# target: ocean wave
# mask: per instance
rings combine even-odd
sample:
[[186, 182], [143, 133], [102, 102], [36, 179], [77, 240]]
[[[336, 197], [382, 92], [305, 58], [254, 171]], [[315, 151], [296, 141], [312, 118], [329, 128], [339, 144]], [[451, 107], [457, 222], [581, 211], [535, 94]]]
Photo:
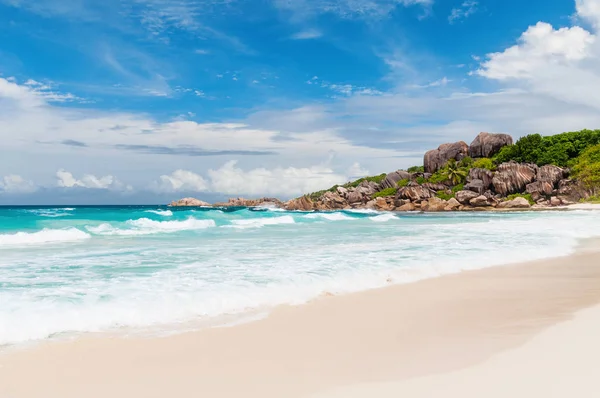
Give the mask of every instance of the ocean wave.
[[344, 212], [359, 214], [383, 214], [381, 213], [383, 212], [372, 209], [347, 209], [349, 210], [344, 210]]
[[289, 224], [293, 224], [296, 222], [292, 216], [280, 216], [282, 217], [264, 218], [259, 218], [240, 220], [231, 220], [232, 227], [245, 229], [246, 228], [258, 228], [269, 225]]
[[398, 218], [393, 214], [389, 213], [384, 213], [386, 214], [381, 214], [377, 216], [371, 217], [369, 219], [376, 222], [385, 222], [393, 220]]
[[315, 213], [304, 215], [304, 218], [313, 219], [320, 219], [318, 218], [325, 219], [331, 221], [333, 221], [352, 220], [353, 218], [342, 213], [334, 212], [330, 212], [332, 213]]
[[48, 217], [52, 218], [69, 216], [73, 214], [68, 212], [76, 209], [72, 208], [54, 208], [52, 209], [42, 209], [26, 210], [27, 213], [30, 213], [40, 217]]
[[45, 229], [35, 232], [20, 232], [13, 234], [0, 234], [0, 246], [24, 245], [39, 244], [62, 242], [69, 242], [85, 240], [91, 237], [89, 234], [76, 228], [69, 228], [67, 229]]
[[168, 216], [173, 216], [173, 212], [170, 210], [147, 210], [144, 212], [156, 214], [158, 215], [167, 217]]
[[181, 231], [196, 230], [204, 229], [217, 226], [214, 220], [199, 220], [191, 217], [182, 221], [156, 221], [145, 218], [134, 220], [129, 220], [125, 223], [132, 227], [126, 229], [113, 227], [110, 223], [105, 223], [95, 227], [86, 227], [88, 231], [94, 234], [101, 235], [133, 236], [140, 235], [146, 235], [162, 233], [172, 233]]

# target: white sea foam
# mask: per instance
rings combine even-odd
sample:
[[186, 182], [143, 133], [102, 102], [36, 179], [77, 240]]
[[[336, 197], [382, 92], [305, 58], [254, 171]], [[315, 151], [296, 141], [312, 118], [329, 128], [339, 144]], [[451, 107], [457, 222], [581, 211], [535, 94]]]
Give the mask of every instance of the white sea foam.
[[85, 232], [75, 228], [70, 228], [66, 229], [45, 229], [35, 232], [20, 232], [13, 234], [0, 234], [0, 247], [12, 246], [31, 245], [62, 242], [69, 242], [85, 240], [90, 238], [91, 236]]
[[384, 213], [386, 214], [381, 214], [377, 216], [371, 217], [370, 216], [370, 220], [377, 222], [385, 222], [398, 219], [394, 214], [390, 213]]
[[314, 213], [305, 215], [304, 217], [310, 219], [323, 219], [331, 221], [333, 221], [352, 220], [353, 218], [342, 213], [335, 212], [332, 212], [328, 213]]
[[232, 220], [231, 223], [233, 227], [241, 229], [252, 228], [258, 228], [269, 225], [292, 224], [296, 223], [292, 216], [280, 216], [282, 217], [262, 218], [257, 218], [237, 220]]
[[344, 211], [352, 213], [361, 214], [380, 214], [383, 212], [372, 209], [347, 209], [349, 210], [344, 210]]
[[170, 210], [146, 210], [145, 212], [156, 214], [162, 216], [168, 217], [169, 216], [173, 216], [173, 212]]
[[[325, 291], [338, 294], [380, 287], [390, 283], [404, 283], [465, 270], [568, 254], [574, 250], [579, 239], [600, 236], [600, 212], [436, 214], [399, 216], [389, 213], [354, 218], [354, 222], [342, 223], [332, 222], [312, 223], [302, 214], [257, 218], [255, 213], [241, 211], [217, 215], [219, 222], [245, 229], [277, 224], [277, 228], [266, 227], [248, 231], [217, 229], [199, 239], [196, 234], [183, 234], [176, 239], [169, 235], [123, 239], [97, 239], [93, 245], [48, 245], [17, 250], [4, 250], [0, 256], [0, 279], [6, 282], [0, 290], [0, 345], [47, 338], [66, 332], [86, 332], [125, 328], [129, 332], [140, 329], [185, 330], [225, 314], [245, 314], [250, 309], [267, 310], [279, 304], [301, 304], [318, 296]], [[140, 235], [156, 232], [182, 230], [182, 223], [209, 222], [213, 220], [155, 221], [144, 219], [118, 223], [109, 219], [114, 214], [108, 211], [102, 233], [117, 235], [115, 228]], [[67, 219], [42, 221], [64, 224]], [[390, 221], [386, 223], [372, 221], [383, 220], [385, 215]], [[294, 217], [304, 228], [294, 224]], [[318, 213], [330, 215], [344, 213]]]
[[191, 217], [182, 221], [156, 221], [145, 218], [134, 220], [128, 220], [126, 223], [130, 228], [118, 228], [108, 223], [104, 223], [98, 226], [93, 227], [91, 226], [87, 227], [88, 231], [94, 234], [101, 235], [110, 235], [127, 236], [146, 235], [162, 233], [170, 233], [183, 231], [204, 229], [217, 226], [215, 221], [210, 219], [204, 220], [200, 220]]

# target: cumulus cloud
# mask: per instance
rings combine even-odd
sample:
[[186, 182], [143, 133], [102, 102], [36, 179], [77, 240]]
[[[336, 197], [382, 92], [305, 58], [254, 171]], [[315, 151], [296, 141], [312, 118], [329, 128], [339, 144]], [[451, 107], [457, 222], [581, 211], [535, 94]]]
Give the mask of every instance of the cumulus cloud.
[[278, 167], [270, 169], [260, 168], [245, 170], [237, 166], [237, 161], [229, 161], [219, 168], [208, 170], [206, 179], [198, 174], [184, 170], [178, 170], [169, 175], [162, 175], [154, 187], [163, 192], [211, 192], [232, 195], [248, 195], [252, 196], [271, 195], [286, 197], [296, 196], [304, 193], [317, 191], [338, 184], [346, 182], [350, 179], [364, 176], [369, 172], [362, 168], [359, 163], [355, 163], [344, 173], [336, 173], [329, 167], [321, 165], [309, 167]]
[[160, 181], [155, 185], [155, 189], [161, 192], [175, 192], [179, 191], [200, 192], [207, 191], [209, 186], [206, 180], [201, 176], [190, 171], [184, 170], [177, 170], [169, 175], [164, 175], [160, 176]]
[[97, 177], [90, 174], [86, 174], [80, 179], [75, 178], [72, 173], [61, 169], [56, 174], [58, 186], [64, 188], [75, 188], [100, 189], [108, 190], [131, 191], [132, 187], [124, 184], [111, 175], [101, 177]]
[[22, 177], [18, 175], [11, 174], [3, 177], [0, 181], [0, 193], [15, 194], [23, 194], [35, 192], [38, 189], [32, 181], [26, 180]]

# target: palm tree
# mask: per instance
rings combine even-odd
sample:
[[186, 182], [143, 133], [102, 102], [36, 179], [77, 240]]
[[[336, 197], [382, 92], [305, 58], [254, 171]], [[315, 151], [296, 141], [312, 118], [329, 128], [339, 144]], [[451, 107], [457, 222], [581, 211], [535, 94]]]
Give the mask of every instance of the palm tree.
[[455, 159], [451, 159], [447, 164], [447, 176], [453, 185], [458, 185], [462, 183], [466, 180], [467, 174], [466, 170], [461, 169]]

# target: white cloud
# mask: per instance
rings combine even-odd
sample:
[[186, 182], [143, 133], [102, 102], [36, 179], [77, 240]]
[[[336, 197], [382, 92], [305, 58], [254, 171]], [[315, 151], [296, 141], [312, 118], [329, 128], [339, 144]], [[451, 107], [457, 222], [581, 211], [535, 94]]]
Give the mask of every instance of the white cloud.
[[207, 95], [201, 90], [194, 90], [194, 94], [199, 97], [204, 97]]
[[[600, 110], [600, 43], [596, 32], [587, 30], [579, 26], [554, 29], [549, 23], [540, 22], [530, 27], [520, 36], [517, 44], [501, 52], [489, 54], [475, 73], [486, 78], [496, 80], [512, 88], [520, 88], [529, 93], [552, 98], [561, 101]], [[576, 3], [579, 17], [594, 21], [599, 14], [600, 0], [581, 0]]]
[[346, 182], [350, 179], [364, 176], [369, 172], [363, 168], [356, 162], [344, 173], [336, 173], [328, 166], [296, 167], [257, 168], [246, 171], [237, 166], [237, 161], [229, 161], [219, 168], [207, 170], [207, 179], [193, 172], [184, 170], [178, 170], [169, 175], [160, 176], [160, 181], [154, 184], [155, 189], [162, 192], [212, 192], [233, 195], [247, 195], [252, 196], [273, 195], [288, 198], [304, 193], [317, 191], [338, 184]]
[[194, 192], [204, 192], [209, 190], [207, 181], [201, 176], [190, 171], [182, 170], [177, 170], [169, 175], [164, 175], [160, 176], [160, 181], [154, 185], [154, 189], [160, 192], [175, 192], [179, 191]]
[[449, 15], [448, 19], [451, 24], [462, 19], [466, 19], [477, 11], [478, 7], [478, 1], [471, 0], [467, 0], [462, 3], [460, 7], [453, 8], [450, 15]]
[[482, 63], [481, 68], [476, 72], [480, 75], [491, 79], [503, 80], [513, 78], [517, 79], [530, 78], [546, 69], [554, 67], [573, 67], [580, 61], [590, 56], [597, 38], [589, 32], [580, 27], [563, 28], [556, 30], [548, 23], [538, 22], [537, 24], [528, 28], [519, 39], [519, 44], [511, 47], [502, 52], [488, 54], [488, 60]]
[[210, 51], [209, 51], [205, 49], [196, 49], [194, 52], [197, 54], [201, 55], [205, 55], [210, 54]]
[[597, 0], [576, 0], [576, 11], [577, 15], [583, 19], [589, 21], [597, 29], [600, 25], [600, 2]]
[[37, 188], [34, 183], [25, 179], [18, 175], [11, 174], [3, 177], [0, 181], [0, 193], [19, 194], [23, 194], [35, 192]]
[[290, 37], [293, 39], [298, 40], [303, 40], [314, 39], [319, 38], [323, 36], [322, 32], [316, 29], [309, 29], [296, 33]]
[[72, 173], [61, 169], [56, 174], [58, 186], [64, 188], [73, 188], [104, 189], [124, 191], [131, 191], [132, 187], [128, 185], [125, 185], [114, 177], [110, 175], [99, 177], [90, 174], [86, 174], [80, 179], [75, 178]]

